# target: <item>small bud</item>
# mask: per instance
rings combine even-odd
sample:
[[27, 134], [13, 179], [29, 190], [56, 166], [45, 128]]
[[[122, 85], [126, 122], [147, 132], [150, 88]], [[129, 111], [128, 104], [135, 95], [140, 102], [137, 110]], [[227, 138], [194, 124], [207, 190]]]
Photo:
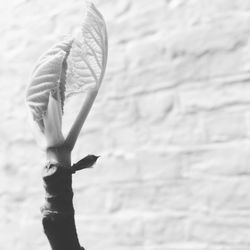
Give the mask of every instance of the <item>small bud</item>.
[[73, 164], [71, 168], [73, 174], [74, 173], [77, 171], [82, 170], [80, 169], [90, 168], [95, 164], [97, 160], [100, 156], [90, 155], [88, 155], [82, 159], [75, 164]]

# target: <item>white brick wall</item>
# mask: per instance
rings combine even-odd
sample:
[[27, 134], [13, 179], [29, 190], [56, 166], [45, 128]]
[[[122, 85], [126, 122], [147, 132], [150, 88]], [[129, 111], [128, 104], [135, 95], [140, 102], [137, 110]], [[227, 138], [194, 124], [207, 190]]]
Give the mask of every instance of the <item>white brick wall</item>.
[[[250, 250], [250, 52], [250, 0], [99, 0], [95, 2], [106, 18], [109, 34], [109, 61], [103, 85], [75, 149], [73, 159], [77, 160], [89, 153], [96, 153], [102, 156], [95, 168], [78, 174], [74, 178], [76, 218], [79, 238], [87, 250]], [[36, 145], [28, 124], [24, 100], [25, 89], [33, 66], [38, 57], [64, 34], [70, 33], [81, 20], [82, 0], [11, 0], [0, 2], [0, 113], [0, 250], [50, 249], [42, 230], [39, 208], [43, 202], [43, 191], [40, 172], [46, 158]]]

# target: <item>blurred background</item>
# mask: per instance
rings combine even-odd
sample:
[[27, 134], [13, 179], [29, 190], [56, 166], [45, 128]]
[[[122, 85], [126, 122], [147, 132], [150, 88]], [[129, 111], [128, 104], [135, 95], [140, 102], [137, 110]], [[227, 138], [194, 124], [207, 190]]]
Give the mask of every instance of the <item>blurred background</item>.
[[[250, 51], [250, 1], [246, 0], [95, 0], [96, 5], [106, 19], [109, 37], [109, 56], [106, 74], [100, 92], [84, 127], [73, 154], [73, 163], [90, 153], [102, 155], [94, 169], [83, 171], [74, 176], [76, 222], [80, 241], [87, 250], [250, 250]], [[49, 250], [49, 244], [43, 233], [40, 210], [44, 196], [40, 170], [45, 163], [45, 154], [37, 145], [29, 125], [24, 99], [26, 87], [30, 80], [30, 74], [39, 56], [66, 34], [70, 34], [81, 22], [83, 10], [83, 0], [13, 0], [0, 2], [0, 113], [0, 250]]]

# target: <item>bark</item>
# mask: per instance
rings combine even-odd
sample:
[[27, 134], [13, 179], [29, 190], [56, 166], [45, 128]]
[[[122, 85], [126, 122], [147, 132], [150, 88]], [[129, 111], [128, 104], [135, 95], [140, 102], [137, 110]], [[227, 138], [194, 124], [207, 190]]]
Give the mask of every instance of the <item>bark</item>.
[[45, 205], [41, 208], [42, 216], [42, 222], [45, 233], [53, 250], [85, 250], [80, 245], [77, 234], [74, 216], [72, 181], [72, 174], [79, 170], [90, 167], [95, 163], [98, 157], [91, 155], [88, 156], [72, 166], [70, 166], [70, 152], [65, 151], [65, 149], [60, 149], [51, 149], [47, 152], [48, 162], [43, 170], [43, 179], [45, 191]]
[[43, 217], [42, 220], [44, 231], [50, 243], [52, 250], [77, 250], [84, 249], [80, 247], [80, 246], [76, 230], [74, 215], [73, 199], [72, 180], [72, 174], [70, 168], [57, 164], [48, 163], [44, 168], [43, 174], [43, 178], [45, 191], [45, 204], [41, 209]]

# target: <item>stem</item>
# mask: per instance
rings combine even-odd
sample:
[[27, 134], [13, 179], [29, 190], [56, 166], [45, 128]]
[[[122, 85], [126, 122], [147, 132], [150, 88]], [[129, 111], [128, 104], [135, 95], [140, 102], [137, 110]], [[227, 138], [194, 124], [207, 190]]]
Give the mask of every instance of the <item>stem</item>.
[[72, 178], [72, 173], [70, 163], [70, 150], [65, 147], [57, 147], [55, 148], [49, 148], [47, 151], [48, 164], [43, 168], [43, 177], [45, 192], [45, 203], [41, 210], [43, 217], [42, 221], [45, 233], [50, 243], [52, 250], [83, 250], [79, 243], [75, 225], [73, 201]]
[[72, 151], [73, 149], [80, 132], [82, 127], [84, 123], [93, 104], [98, 92], [98, 90], [95, 90], [88, 93], [80, 111], [68, 134], [68, 135], [64, 143], [65, 146]]
[[52, 147], [47, 149], [47, 159], [48, 163], [44, 168], [43, 177], [45, 192], [45, 203], [41, 210], [43, 217], [42, 221], [43, 223], [44, 231], [50, 243], [52, 250], [85, 250], [80, 246], [76, 230], [74, 215], [72, 181], [72, 174], [76, 170], [92, 166], [98, 157], [87, 157], [79, 162], [79, 166], [74, 168], [71, 167], [71, 152], [76, 142], [77, 138], [91, 108], [97, 95], [98, 91], [96, 90], [87, 94], [87, 96], [79, 113], [65, 141], [62, 146]]
[[47, 162], [54, 163], [58, 163], [66, 167], [70, 167], [71, 165], [71, 150], [68, 148], [63, 144], [62, 146], [52, 147], [48, 148], [46, 152], [47, 156]]

